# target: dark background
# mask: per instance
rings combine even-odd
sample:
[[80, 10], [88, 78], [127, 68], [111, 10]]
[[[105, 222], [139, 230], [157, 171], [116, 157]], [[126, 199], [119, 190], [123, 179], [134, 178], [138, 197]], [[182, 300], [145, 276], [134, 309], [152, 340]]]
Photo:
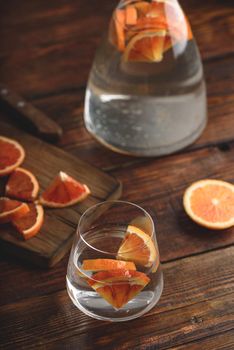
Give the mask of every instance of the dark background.
[[[106, 170], [123, 182], [123, 199], [135, 202], [154, 212], [158, 219], [157, 232], [165, 278], [165, 289], [159, 305], [143, 318], [124, 324], [108, 324], [91, 319], [75, 309], [68, 297], [65, 288], [67, 256], [53, 269], [44, 271], [4, 255], [0, 253], [0, 311], [1, 333], [0, 349], [92, 349], [151, 350], [160, 349], [195, 350], [234, 349], [233, 328], [233, 250], [234, 234], [233, 229], [222, 232], [215, 232], [200, 228], [185, 215], [182, 206], [182, 196], [185, 189], [190, 183], [201, 178], [220, 178], [234, 183], [234, 83], [234, 47], [233, 43], [234, 9], [232, 1], [205, 0], [193, 0], [181, 1], [189, 18], [202, 55], [208, 90], [209, 123], [202, 137], [191, 147], [177, 154], [160, 159], [145, 159], [125, 157], [111, 152], [98, 145], [83, 128], [83, 102], [86, 83], [95, 50], [107, 25], [112, 11], [117, 2], [109, 0], [49, 0], [9, 0], [0, 2], [0, 80], [45, 112], [63, 127], [64, 135], [58, 146], [69, 152]], [[0, 119], [14, 123], [6, 113], [0, 110]]]

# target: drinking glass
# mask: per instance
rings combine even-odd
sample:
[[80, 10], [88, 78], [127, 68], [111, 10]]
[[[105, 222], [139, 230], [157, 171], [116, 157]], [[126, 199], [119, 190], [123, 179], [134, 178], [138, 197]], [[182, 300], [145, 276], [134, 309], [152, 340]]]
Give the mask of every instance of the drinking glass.
[[96, 205], [88, 209], [80, 219], [70, 256], [67, 273], [67, 289], [72, 302], [82, 311], [93, 318], [110, 321], [126, 321], [139, 317], [155, 306], [161, 295], [163, 288], [163, 276], [161, 268], [154, 224], [150, 215], [142, 208], [135, 204], [122, 201], [108, 201]]

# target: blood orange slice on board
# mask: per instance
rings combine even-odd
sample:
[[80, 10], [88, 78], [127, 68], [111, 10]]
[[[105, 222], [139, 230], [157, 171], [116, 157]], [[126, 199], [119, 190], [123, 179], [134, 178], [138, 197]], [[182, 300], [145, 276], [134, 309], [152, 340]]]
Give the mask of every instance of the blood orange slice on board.
[[25, 152], [23, 148], [17, 141], [1, 136], [0, 137], [0, 177], [3, 176], [8, 175], [22, 163], [25, 157]]
[[82, 184], [63, 172], [60, 172], [45, 191], [40, 198], [40, 203], [45, 206], [54, 208], [65, 207], [73, 205], [83, 200], [90, 194], [90, 190], [86, 185]]
[[13, 220], [12, 223], [17, 230], [23, 237], [26, 240], [36, 235], [40, 230], [44, 220], [44, 211], [42, 206], [31, 203], [29, 204], [28, 205], [30, 210], [27, 214], [22, 217], [18, 219]]
[[151, 267], [155, 262], [158, 266], [158, 258], [154, 242], [153, 241], [150, 236], [137, 227], [129, 225], [127, 229], [127, 232], [119, 249], [117, 255], [117, 259], [132, 261], [135, 263], [145, 267]]
[[39, 190], [39, 185], [37, 180], [35, 176], [29, 171], [25, 169], [21, 168], [16, 168], [18, 169], [14, 170], [12, 174], [11, 174], [6, 186], [6, 195], [10, 197], [27, 201], [31, 201], [35, 200], [38, 194]]
[[82, 269], [86, 271], [105, 271], [121, 269], [130, 270], [136, 270], [135, 264], [133, 262], [129, 262], [111, 259], [90, 259], [88, 260], [84, 260], [82, 265]]
[[128, 302], [134, 298], [150, 281], [146, 274], [136, 271], [127, 270], [123, 269], [124, 270], [113, 270], [101, 272], [98, 272], [91, 277], [93, 278], [88, 280], [88, 284], [100, 295], [110, 304], [115, 308], [118, 309], [124, 306]]
[[185, 192], [183, 200], [184, 207], [186, 212], [190, 217], [193, 220], [197, 223], [205, 227], [212, 229], [223, 229], [228, 228], [234, 226], [234, 185], [227, 182], [218, 180], [206, 179], [193, 183]]
[[20, 218], [21, 217], [25, 215], [29, 212], [29, 208], [27, 204], [14, 200], [8, 199], [10, 198], [1, 197], [0, 200], [0, 223], [5, 223], [10, 222], [14, 219]]

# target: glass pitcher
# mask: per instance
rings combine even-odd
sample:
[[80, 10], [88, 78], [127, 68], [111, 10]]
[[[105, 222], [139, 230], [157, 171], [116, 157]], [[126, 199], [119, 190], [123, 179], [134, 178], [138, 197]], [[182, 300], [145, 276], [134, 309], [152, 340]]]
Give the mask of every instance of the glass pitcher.
[[108, 30], [96, 54], [90, 74], [86, 92], [84, 119], [87, 130], [100, 142], [110, 148], [121, 153], [139, 156], [158, 156], [172, 153], [194, 142], [200, 135], [205, 127], [207, 119], [207, 108], [206, 89], [200, 55], [187, 18], [177, 0], [154, 0], [146, 1], [122, 0], [113, 13]]

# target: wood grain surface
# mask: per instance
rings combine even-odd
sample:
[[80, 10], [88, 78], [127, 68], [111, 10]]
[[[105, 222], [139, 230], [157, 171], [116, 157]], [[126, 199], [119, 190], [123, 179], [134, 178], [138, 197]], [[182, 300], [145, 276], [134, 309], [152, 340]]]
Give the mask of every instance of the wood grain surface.
[[34, 132], [37, 137], [41, 137], [47, 141], [55, 142], [59, 140], [62, 135], [62, 128], [52, 119], [48, 117], [42, 112], [33, 105], [25, 100], [20, 96], [10, 89], [4, 84], [0, 84], [0, 109], [3, 109], [9, 115], [13, 118], [17, 120], [20, 124], [30, 132]]
[[[0, 307], [0, 312], [2, 316], [2, 333], [5, 346], [11, 346], [12, 342], [19, 347], [23, 346], [27, 347], [40, 345], [44, 338], [45, 346], [52, 341], [58, 341], [56, 345], [69, 343], [72, 349], [85, 349], [87, 344], [87, 349], [138, 349], [140, 342], [152, 340], [151, 346], [157, 345], [158, 340], [162, 337], [160, 345], [163, 350], [167, 345], [176, 340], [175, 345], [208, 335], [209, 329], [213, 335], [233, 328], [232, 319], [233, 298], [230, 297], [234, 291], [234, 285], [232, 264], [234, 255], [234, 247], [217, 252], [212, 252], [164, 264], [165, 286], [163, 295], [157, 307], [149, 312], [145, 318], [143, 327], [141, 318], [130, 322], [132, 331], [126, 333], [126, 327], [122, 324], [99, 322], [86, 316], [72, 305], [66, 291], [62, 289], [56, 292], [41, 296], [29, 296], [19, 301], [8, 303]], [[35, 305], [28, 316], [27, 311], [31, 305]], [[11, 328], [13, 321], [16, 327], [13, 335]], [[67, 332], [60, 326], [65, 322]], [[44, 317], [48, 322], [40, 322]], [[141, 339], [135, 335], [141, 333]], [[47, 326], [52, 322], [53, 328]], [[225, 253], [225, 261], [222, 259]], [[198, 333], [199, 328], [202, 332]]]
[[37, 176], [41, 192], [44, 191], [59, 172], [63, 171], [89, 187], [91, 194], [83, 201], [74, 206], [60, 209], [44, 209], [45, 216], [43, 225], [39, 233], [34, 237], [28, 241], [24, 241], [17, 237], [15, 230], [11, 225], [5, 225], [0, 228], [0, 239], [5, 250], [22, 258], [41, 266], [53, 266], [63, 257], [70, 248], [75, 234], [79, 219], [86, 209], [96, 204], [109, 199], [119, 199], [121, 192], [121, 184], [113, 177], [79, 159], [69, 155], [69, 154], [42, 141], [0, 122], [0, 128], [2, 136], [11, 137], [18, 141], [25, 148], [26, 155], [23, 166]]
[[[11, 257], [1, 249], [0, 258], [0, 349], [11, 349], [138, 350], [158, 350], [163, 349], [186, 350], [232, 350], [234, 346], [234, 271], [234, 228], [218, 232], [206, 230], [193, 223], [185, 214], [182, 207], [182, 196], [185, 189], [191, 182], [204, 178], [216, 178], [234, 182], [234, 66], [234, 9], [232, 0], [185, 0], [181, 2], [189, 18], [201, 52], [207, 84], [209, 120], [206, 130], [197, 142], [188, 148], [171, 156], [155, 159], [133, 158], [115, 154], [96, 143], [85, 130], [83, 123], [83, 104], [86, 84], [94, 53], [107, 26], [111, 13], [117, 2], [113, 0], [59, 0], [43, 1], [11, 0], [0, 3], [0, 71], [1, 81], [38, 107], [63, 128], [64, 134], [57, 147], [67, 151], [74, 156], [106, 170], [123, 183], [123, 198], [140, 204], [151, 213], [155, 221], [165, 280], [164, 292], [157, 306], [143, 317], [127, 323], [117, 324], [98, 321], [88, 317], [74, 307], [65, 291], [65, 279], [68, 255], [51, 270], [43, 270]], [[22, 126], [13, 122], [7, 114], [0, 110], [0, 119], [16, 127], [22, 132]]]

